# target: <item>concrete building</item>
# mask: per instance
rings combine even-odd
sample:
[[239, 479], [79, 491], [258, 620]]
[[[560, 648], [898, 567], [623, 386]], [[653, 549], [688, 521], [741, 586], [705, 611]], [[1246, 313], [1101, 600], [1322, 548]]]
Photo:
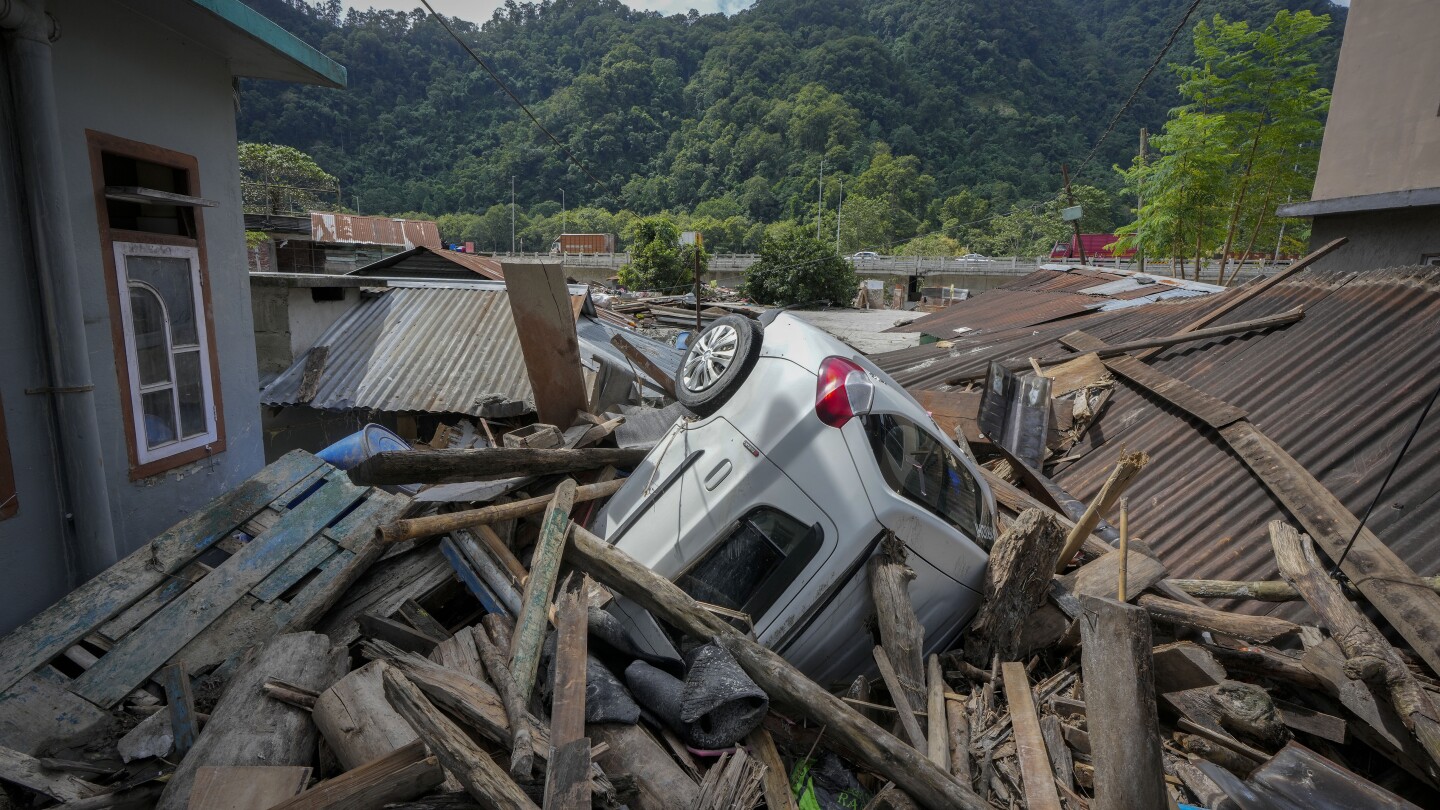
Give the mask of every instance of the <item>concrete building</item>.
[[347, 273], [383, 259], [422, 246], [441, 250], [443, 245], [435, 222], [318, 211], [314, 212], [245, 213], [246, 232], [263, 234], [267, 238], [250, 243], [248, 261], [253, 272], [322, 273]]
[[263, 463], [254, 336], [249, 291], [237, 157], [235, 81], [244, 76], [343, 88], [346, 70], [237, 0], [12, 0], [0, 4], [0, 154], [0, 274], [7, 292], [0, 300], [0, 411], [0, 633], [8, 630], [258, 470]]
[[1430, 0], [1354, 0], [1348, 15], [1312, 200], [1280, 207], [1279, 215], [1313, 217], [1312, 249], [1344, 235], [1352, 241], [1321, 261], [1320, 265], [1366, 269], [1419, 264], [1440, 264], [1440, 97], [1434, 78], [1440, 74], [1440, 53], [1434, 46], [1435, 33], [1440, 30], [1440, 4]]

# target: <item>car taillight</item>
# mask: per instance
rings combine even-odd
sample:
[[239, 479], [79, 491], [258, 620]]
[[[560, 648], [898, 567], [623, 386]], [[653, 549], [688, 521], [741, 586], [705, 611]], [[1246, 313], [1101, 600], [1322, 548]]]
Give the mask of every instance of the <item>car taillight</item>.
[[838, 356], [830, 356], [823, 361], [820, 368], [816, 394], [816, 413], [822, 422], [833, 427], [841, 427], [854, 416], [868, 413], [873, 403], [874, 383], [868, 373], [854, 361]]

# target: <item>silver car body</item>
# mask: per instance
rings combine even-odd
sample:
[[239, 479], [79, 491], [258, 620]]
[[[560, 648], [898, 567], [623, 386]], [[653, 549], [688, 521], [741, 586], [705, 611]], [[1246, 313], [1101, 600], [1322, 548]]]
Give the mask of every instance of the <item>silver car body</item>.
[[[842, 680], [869, 669], [873, 658], [861, 625], [874, 610], [864, 568], [888, 529], [904, 542], [916, 577], [909, 587], [913, 606], [926, 631], [927, 652], [948, 649], [978, 607], [987, 555], [976, 539], [988, 546], [994, 535], [994, 500], [968, 453], [948, 438], [910, 395], [855, 350], [792, 315], [781, 314], [765, 328], [760, 357], [738, 390], [711, 417], [679, 419], [615, 495], [600, 518], [599, 532], [641, 563], [679, 582], [750, 514], [778, 511], [811, 530], [798, 543], [807, 554], [794, 553], [778, 563], [763, 612], [752, 616], [755, 636], [822, 684]], [[863, 419], [856, 416], [837, 429], [822, 422], [816, 413], [817, 379], [823, 360], [838, 355], [861, 365], [874, 385], [870, 417], [919, 427], [921, 442], [938, 443], [949, 456], [948, 475], [973, 481], [976, 519], [971, 538], [931, 510], [904, 496], [887, 482]], [[637, 613], [621, 599], [619, 614]]]

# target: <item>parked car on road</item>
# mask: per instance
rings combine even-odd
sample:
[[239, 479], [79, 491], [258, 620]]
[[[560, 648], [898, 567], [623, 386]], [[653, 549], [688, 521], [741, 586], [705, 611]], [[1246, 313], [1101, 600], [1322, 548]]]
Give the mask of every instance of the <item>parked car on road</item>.
[[[862, 626], [873, 610], [865, 564], [889, 532], [903, 542], [916, 575], [909, 593], [926, 635], [926, 653], [949, 649], [978, 607], [989, 547], [995, 535], [995, 502], [967, 450], [952, 442], [909, 394], [860, 353], [791, 314], [779, 313], [766, 326], [739, 315], [720, 317], [698, 335], [686, 353], [676, 385], [677, 398], [696, 415], [678, 420], [612, 498], [599, 522], [599, 532], [622, 550], [678, 584], [693, 597], [746, 618], [759, 639], [822, 684], [847, 678], [871, 668], [871, 642]], [[655, 653], [665, 654], [669, 639], [645, 613], [620, 598], [611, 607]]]
[[873, 251], [859, 251], [848, 258], [853, 262], [865, 262], [875, 260], [879, 258], [879, 254]]
[[991, 262], [994, 261], [990, 258], [981, 254], [975, 253], [969, 253], [959, 257], [960, 260], [966, 262]]

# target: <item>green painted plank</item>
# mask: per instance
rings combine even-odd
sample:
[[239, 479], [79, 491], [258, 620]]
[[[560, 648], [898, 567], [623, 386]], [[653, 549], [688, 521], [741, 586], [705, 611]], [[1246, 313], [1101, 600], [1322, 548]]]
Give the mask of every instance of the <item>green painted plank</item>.
[[46, 663], [109, 619], [132, 604], [197, 555], [254, 515], [297, 481], [324, 464], [318, 458], [302, 451], [293, 451], [257, 473], [254, 477], [207, 505], [66, 596], [0, 641], [0, 690], [8, 689], [25, 675]]
[[104, 708], [112, 707], [240, 599], [244, 595], [320, 532], [335, 516], [365, 495], [366, 489], [349, 484], [344, 472], [331, 471], [324, 486], [282, 516], [274, 526], [248, 543], [216, 569], [126, 637], [72, 684], [71, 691]]
[[337, 551], [338, 547], [322, 535], [314, 538], [249, 592], [256, 598], [266, 602], [273, 601]]

